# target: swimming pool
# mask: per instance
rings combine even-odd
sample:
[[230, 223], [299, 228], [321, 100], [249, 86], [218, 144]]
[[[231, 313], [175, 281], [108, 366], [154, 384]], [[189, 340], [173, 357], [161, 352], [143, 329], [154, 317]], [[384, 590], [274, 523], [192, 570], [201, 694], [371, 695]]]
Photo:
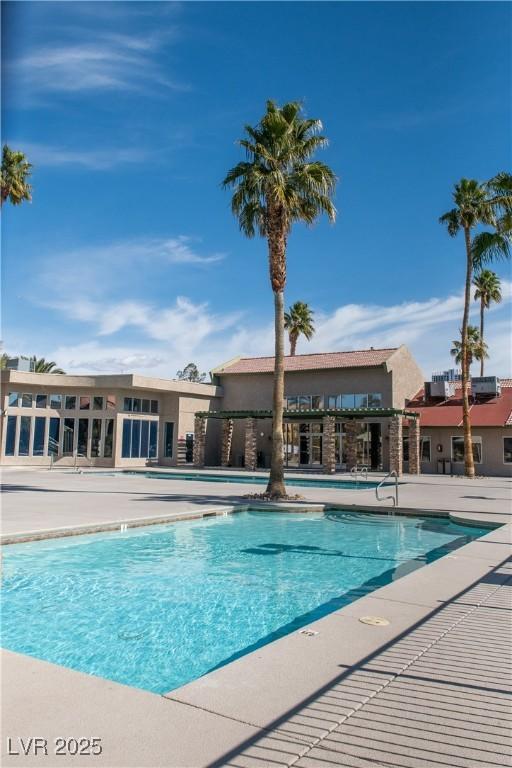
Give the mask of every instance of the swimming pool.
[[[232, 483], [268, 485], [268, 476], [260, 475], [240, 475], [218, 474], [199, 472], [147, 472], [143, 470], [121, 470], [121, 474], [130, 475], [143, 475], [149, 478], [155, 479], [178, 480], [189, 480], [218, 483]], [[380, 481], [344, 480], [327, 479], [322, 480], [285, 476], [285, 484], [291, 486], [360, 490], [376, 488]], [[387, 481], [384, 485], [395, 484]], [[120, 473], [100, 473], [102, 474], [118, 474]]]
[[150, 691], [164, 693], [198, 677], [212, 669], [326, 615], [381, 586], [486, 533], [487, 529], [461, 526], [446, 519], [374, 515], [348, 512], [298, 513], [247, 511], [224, 516], [106, 533], [8, 545], [3, 552], [2, 644], [5, 648]]

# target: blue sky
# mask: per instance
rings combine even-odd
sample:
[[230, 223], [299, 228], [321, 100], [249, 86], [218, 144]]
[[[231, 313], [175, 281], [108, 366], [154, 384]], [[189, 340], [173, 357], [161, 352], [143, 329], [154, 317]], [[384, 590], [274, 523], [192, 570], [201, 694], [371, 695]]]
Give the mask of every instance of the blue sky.
[[[243, 156], [234, 141], [263, 114], [266, 99], [302, 101], [307, 115], [321, 118], [331, 145], [322, 155], [340, 177], [335, 201], [340, 214], [334, 227], [323, 220], [310, 230], [298, 225], [289, 240], [286, 301], [306, 300], [316, 311], [317, 334], [312, 342], [299, 341], [299, 352], [408, 344], [426, 373], [451, 366], [449, 349], [460, 325], [464, 263], [462, 239], [450, 239], [437, 220], [451, 206], [452, 184], [463, 176], [485, 179], [510, 167], [510, 5], [506, 3], [325, 3], [7, 2], [3, 4], [3, 141], [26, 152], [33, 163], [33, 204], [3, 210], [3, 340], [8, 352], [50, 356], [69, 372], [133, 370], [168, 377], [192, 359], [204, 370], [234, 356], [272, 353], [272, 297], [268, 278], [266, 244], [262, 239], [246, 240], [239, 232], [220, 182], [228, 169]], [[496, 268], [504, 282], [504, 303], [488, 313], [489, 369], [510, 376], [510, 269], [502, 264]]]

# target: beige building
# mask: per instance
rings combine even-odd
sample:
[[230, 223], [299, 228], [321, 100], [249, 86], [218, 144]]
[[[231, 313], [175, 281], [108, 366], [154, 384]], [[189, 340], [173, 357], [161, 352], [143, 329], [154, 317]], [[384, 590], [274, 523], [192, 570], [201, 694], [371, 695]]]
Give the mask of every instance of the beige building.
[[[213, 370], [211, 384], [198, 384], [133, 375], [107, 375], [81, 376], [31, 373], [12, 370], [2, 370], [1, 460], [3, 464], [74, 465], [109, 467], [174, 466], [226, 466], [250, 469], [270, 466], [273, 357], [235, 359]], [[284, 453], [287, 470], [346, 471], [356, 465], [378, 470], [461, 473], [463, 469], [460, 391], [455, 389], [444, 398], [425, 396], [424, 376], [405, 346], [397, 348], [293, 356], [285, 358], [285, 382]], [[477, 474], [512, 476], [512, 381], [501, 380], [501, 392], [494, 396], [476, 396], [471, 404]]]

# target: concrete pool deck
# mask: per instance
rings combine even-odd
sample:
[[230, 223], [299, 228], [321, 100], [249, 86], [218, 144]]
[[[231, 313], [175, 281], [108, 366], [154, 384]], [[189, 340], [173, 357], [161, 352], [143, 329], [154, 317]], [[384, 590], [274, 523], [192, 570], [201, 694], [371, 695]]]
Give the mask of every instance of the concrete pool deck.
[[[401, 766], [405, 768], [510, 766], [511, 762], [510, 656], [512, 571], [510, 553], [511, 532], [510, 479], [494, 478], [469, 482], [461, 478], [409, 477], [400, 488], [400, 507], [410, 510], [451, 513], [458, 520], [502, 525], [485, 536], [308, 626], [312, 633], [294, 632], [162, 697], [8, 651], [2, 653], [2, 766], [165, 766], [169, 768], [288, 766], [305, 768]], [[198, 514], [235, 503], [246, 493], [261, 492], [261, 486], [71, 474], [45, 471], [5, 470], [2, 532], [6, 536], [70, 527]], [[379, 508], [373, 490], [295, 489], [310, 503]], [[55, 757], [54, 738], [101, 737], [103, 750], [100, 756]], [[13, 753], [33, 735], [48, 739], [48, 755], [8, 755], [8, 737]], [[390, 624], [374, 627], [359, 621], [364, 616], [381, 616]]]

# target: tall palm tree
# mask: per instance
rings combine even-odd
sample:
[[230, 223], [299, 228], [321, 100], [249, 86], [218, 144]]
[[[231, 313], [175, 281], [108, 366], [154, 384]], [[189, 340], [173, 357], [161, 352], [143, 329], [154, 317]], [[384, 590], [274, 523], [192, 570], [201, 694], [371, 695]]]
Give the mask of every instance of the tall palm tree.
[[231, 205], [242, 232], [249, 237], [259, 234], [267, 239], [271, 287], [274, 295], [275, 333], [275, 352], [271, 467], [267, 493], [272, 498], [286, 497], [284, 481], [283, 451], [284, 349], [284, 290], [286, 282], [286, 254], [287, 240], [293, 224], [300, 221], [310, 225], [324, 212], [332, 222], [337, 214], [332, 200], [337, 178], [331, 168], [313, 158], [315, 151], [326, 146], [328, 140], [320, 134], [322, 127], [320, 120], [303, 118], [301, 104], [292, 101], [280, 107], [273, 101], [267, 101], [265, 114], [256, 126], [245, 126], [245, 137], [237, 142], [246, 152], [247, 160], [239, 163], [228, 172], [223, 182], [224, 188], [234, 188]]
[[14, 205], [18, 205], [25, 201], [31, 201], [31, 186], [28, 182], [32, 166], [27, 160], [23, 152], [10, 149], [7, 145], [4, 145], [2, 153], [1, 176], [1, 192], [0, 205], [3, 206], [7, 199]]
[[[475, 474], [472, 447], [471, 428], [468, 393], [469, 371], [467, 350], [468, 346], [468, 327], [471, 296], [471, 284], [474, 267], [485, 259], [492, 260], [497, 252], [505, 256], [508, 252], [507, 238], [503, 238], [500, 222], [503, 216], [508, 216], [512, 208], [512, 196], [509, 184], [510, 175], [502, 173], [483, 184], [475, 180], [464, 178], [454, 186], [453, 199], [456, 206], [440, 217], [440, 222], [446, 225], [448, 234], [454, 238], [461, 230], [464, 236], [466, 255], [466, 269], [464, 299], [464, 308], [461, 332], [461, 353], [465, 474], [469, 478], [474, 478]], [[484, 233], [492, 240], [492, 245], [480, 243], [476, 252], [472, 240], [472, 231], [479, 225], [491, 226], [493, 231]]]
[[65, 373], [62, 369], [58, 368], [56, 363], [53, 361], [46, 361], [44, 357], [42, 358], [37, 358], [34, 354], [30, 359], [31, 363], [33, 363], [33, 372], [42, 373], [63, 374]]
[[[484, 339], [484, 310], [489, 308], [491, 303], [500, 303], [502, 299], [500, 279], [496, 273], [487, 269], [483, 269], [474, 277], [473, 284], [476, 289], [474, 295], [475, 300], [480, 300], [480, 337], [483, 342]], [[484, 359], [482, 356], [480, 370], [480, 376], [484, 376]]]
[[[466, 352], [469, 369], [474, 360], [482, 361], [489, 356], [487, 345], [482, 338], [479, 330], [476, 326], [468, 325], [467, 332], [467, 347]], [[452, 348], [449, 353], [454, 357], [457, 365], [461, 365], [463, 357], [462, 342], [454, 339]]]
[[315, 332], [313, 317], [314, 312], [310, 308], [308, 304], [297, 300], [289, 309], [289, 311], [284, 313], [284, 327], [288, 332], [290, 347], [290, 356], [295, 356], [296, 352], [296, 347], [299, 336], [302, 335], [309, 341]]

